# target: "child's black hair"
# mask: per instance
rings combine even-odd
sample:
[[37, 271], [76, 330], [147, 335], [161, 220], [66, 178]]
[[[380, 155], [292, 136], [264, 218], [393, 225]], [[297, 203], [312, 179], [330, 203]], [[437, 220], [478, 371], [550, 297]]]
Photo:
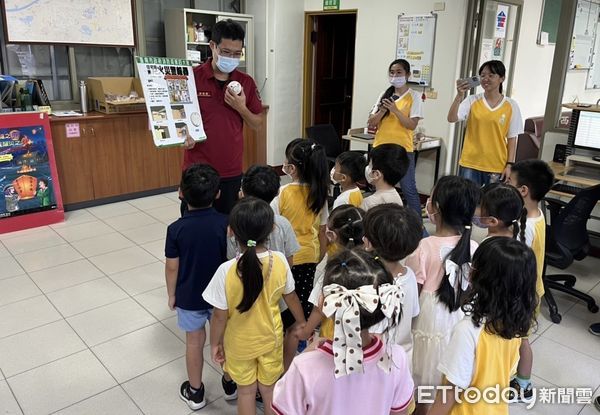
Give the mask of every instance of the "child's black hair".
[[490, 216], [496, 218], [506, 229], [512, 226], [513, 232], [513, 238], [517, 239], [517, 235], [520, 241], [525, 242], [525, 233], [527, 218], [527, 210], [524, 205], [524, 201], [518, 190], [513, 186], [499, 182], [487, 185], [482, 190], [482, 196], [480, 205], [482, 216]]
[[241, 278], [243, 286], [243, 295], [242, 299], [236, 308], [241, 313], [248, 311], [261, 293], [263, 286], [262, 264], [256, 253], [256, 247], [265, 243], [273, 229], [274, 223], [274, 213], [268, 203], [255, 197], [244, 197], [235, 204], [229, 217], [231, 229], [240, 245], [246, 249], [237, 264], [237, 274]]
[[[388, 272], [382, 263], [371, 254], [361, 249], [357, 248], [352, 250], [344, 250], [329, 260], [326, 267], [323, 283], [323, 287], [334, 283], [349, 289], [354, 289], [366, 285], [372, 285], [376, 288], [385, 283], [394, 284], [392, 275]], [[359, 305], [360, 313], [360, 323], [361, 329], [367, 329], [384, 319], [384, 315], [379, 305], [373, 313], [369, 313], [363, 307]]]
[[[481, 65], [477, 74], [481, 75], [482, 71], [486, 68], [493, 74], [497, 74], [500, 77], [504, 78], [506, 74], [506, 69], [504, 63], [499, 60], [492, 60], [485, 62]], [[500, 94], [504, 93], [503, 92], [503, 84], [500, 82], [499, 89]]]
[[402, 146], [395, 144], [382, 144], [372, 149], [369, 154], [369, 159], [372, 165], [372, 170], [379, 170], [383, 176], [383, 180], [389, 185], [394, 186], [403, 178], [407, 171], [409, 166], [409, 159], [406, 151]]
[[421, 222], [416, 212], [412, 210], [394, 203], [388, 203], [376, 206], [369, 210], [365, 218], [365, 235], [379, 256], [386, 261], [398, 261], [406, 257], [416, 250], [421, 239], [423, 231]]
[[342, 153], [336, 158], [336, 162], [340, 165], [341, 173], [346, 175], [350, 177], [353, 183], [359, 182], [364, 179], [364, 170], [367, 163], [366, 159], [362, 153], [355, 151], [347, 151]]
[[471, 277], [471, 289], [466, 302], [462, 308], [471, 318], [476, 326], [484, 325], [487, 332], [498, 335], [506, 339], [527, 336], [536, 325], [535, 316], [535, 310], [539, 300], [536, 293], [536, 282], [537, 276], [535, 255], [532, 250], [523, 243], [509, 238], [496, 237], [485, 240], [474, 253]]
[[238, 23], [231, 19], [225, 19], [227, 20], [222, 20], [216, 23], [213, 27], [211, 35], [211, 40], [218, 45], [221, 43], [222, 39], [227, 39], [235, 41], [241, 40], [244, 44], [245, 32], [242, 26]]
[[513, 183], [516, 187], [527, 186], [532, 199], [537, 202], [541, 201], [551, 188], [554, 183], [554, 174], [551, 168], [545, 161], [534, 159], [529, 159], [517, 162], [511, 167], [511, 171], [516, 173], [517, 183]]
[[245, 173], [242, 179], [241, 188], [245, 196], [251, 196], [256, 197], [269, 203], [278, 195], [280, 184], [280, 179], [278, 174], [270, 166], [252, 165]]
[[184, 199], [191, 208], [204, 208], [210, 206], [214, 201], [219, 190], [220, 180], [218, 173], [212, 166], [205, 164], [194, 164], [186, 169], [182, 174], [182, 178], [180, 184], [180, 189]]
[[[411, 71], [410, 63], [404, 59], [396, 59], [389, 64], [388, 70], [388, 74], [394, 65], [399, 65], [403, 68], [407, 75], [409, 75]], [[381, 100], [387, 99], [391, 99], [395, 92], [395, 87], [392, 85], [386, 89], [382, 95]], [[389, 115], [389, 110], [385, 109], [386, 113], [385, 113], [384, 117]]]
[[330, 178], [327, 159], [323, 147], [311, 140], [298, 138], [291, 141], [286, 147], [285, 154], [289, 164], [293, 164], [296, 168], [300, 182], [309, 184], [309, 192], [307, 201], [309, 209], [315, 214], [319, 214], [325, 205], [327, 199], [328, 189]]
[[337, 241], [339, 245], [350, 249], [356, 246], [363, 244], [364, 229], [363, 222], [366, 213], [360, 208], [350, 205], [340, 205], [331, 212], [328, 223], [330, 230], [334, 231], [338, 237]]
[[461, 236], [456, 245], [444, 260], [449, 259], [459, 266], [456, 287], [451, 286], [449, 279], [449, 274], [445, 274], [437, 292], [439, 300], [451, 311], [455, 311], [459, 309], [465, 294], [461, 287], [461, 281], [469, 276], [462, 273], [463, 265], [471, 262], [471, 225], [475, 210], [480, 199], [481, 189], [473, 182], [460, 176], [444, 176], [435, 185], [431, 199], [432, 203], [438, 208], [441, 219], [444, 225], [453, 229]]
[[42, 178], [41, 178], [37, 180], [39, 181], [37, 182], [41, 182], [44, 183], [45, 186], [48, 187], [48, 179]]

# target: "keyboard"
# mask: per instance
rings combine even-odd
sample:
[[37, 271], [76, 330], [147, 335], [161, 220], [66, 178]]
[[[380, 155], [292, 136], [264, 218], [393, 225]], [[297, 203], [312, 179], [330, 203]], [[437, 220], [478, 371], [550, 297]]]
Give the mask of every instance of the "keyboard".
[[569, 185], [562, 183], [556, 183], [552, 188], [552, 190], [559, 192], [575, 195], [580, 192], [580, 191], [584, 189], [581, 187]]

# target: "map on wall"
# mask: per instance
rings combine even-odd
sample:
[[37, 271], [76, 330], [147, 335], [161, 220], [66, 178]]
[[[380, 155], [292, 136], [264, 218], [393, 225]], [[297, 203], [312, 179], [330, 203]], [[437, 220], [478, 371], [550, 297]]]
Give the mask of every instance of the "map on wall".
[[135, 46], [132, 0], [3, 0], [2, 5], [8, 42], [41, 43], [86, 44], [122, 46]]

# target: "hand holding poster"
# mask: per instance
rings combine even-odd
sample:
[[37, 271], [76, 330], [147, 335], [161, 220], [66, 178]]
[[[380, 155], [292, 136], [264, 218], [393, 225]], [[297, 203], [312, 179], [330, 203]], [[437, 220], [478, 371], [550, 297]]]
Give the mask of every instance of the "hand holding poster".
[[182, 145], [189, 135], [194, 141], [202, 141], [206, 140], [192, 69], [190, 61], [172, 58], [150, 57], [136, 57], [138, 70], [144, 93], [154, 141], [156, 147]]

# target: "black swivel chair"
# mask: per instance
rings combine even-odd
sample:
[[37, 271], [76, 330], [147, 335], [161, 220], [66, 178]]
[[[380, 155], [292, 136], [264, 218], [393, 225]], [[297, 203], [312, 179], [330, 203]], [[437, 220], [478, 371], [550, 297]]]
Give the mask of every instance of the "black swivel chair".
[[333, 124], [318, 124], [306, 128], [306, 133], [308, 138], [314, 141], [323, 147], [325, 151], [329, 164], [330, 169], [334, 165], [337, 156], [343, 152], [340, 135], [337, 133]]
[[544, 201], [551, 215], [551, 221], [546, 232], [546, 248], [543, 280], [545, 289], [545, 298], [550, 310], [551, 320], [556, 324], [560, 323], [561, 319], [556, 303], [550, 290], [557, 290], [585, 301], [590, 312], [597, 313], [599, 309], [594, 299], [590, 296], [575, 289], [576, 277], [568, 274], [546, 275], [546, 266], [551, 265], [560, 269], [565, 269], [576, 260], [582, 260], [587, 256], [590, 248], [589, 238], [586, 225], [592, 211], [600, 198], [600, 185], [581, 190], [567, 203], [560, 200], [547, 198]]

